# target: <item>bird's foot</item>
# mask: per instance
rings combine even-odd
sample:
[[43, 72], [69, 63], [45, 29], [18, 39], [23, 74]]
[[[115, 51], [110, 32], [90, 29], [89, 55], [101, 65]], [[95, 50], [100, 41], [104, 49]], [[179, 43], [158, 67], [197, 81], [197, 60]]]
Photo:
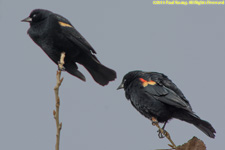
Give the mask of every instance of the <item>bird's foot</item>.
[[58, 62], [58, 70], [61, 71], [65, 71], [65, 68], [62, 63], [61, 64], [59, 60]]
[[[172, 144], [167, 144], [174, 149], [175, 147], [176, 149], [176, 146], [172, 140], [169, 133], [165, 130], [161, 128], [158, 123], [158, 120], [156, 118], [152, 117], [151, 119], [152, 123], [152, 125], [157, 127], [159, 130], [159, 134], [162, 134], [162, 137], [164, 135], [170, 142]], [[164, 127], [163, 128], [166, 126], [164, 124]]]
[[163, 130], [164, 133], [161, 132], [161, 130], [156, 131], [158, 132], [158, 137], [161, 139], [166, 137], [165, 134], [167, 134], [167, 131]]

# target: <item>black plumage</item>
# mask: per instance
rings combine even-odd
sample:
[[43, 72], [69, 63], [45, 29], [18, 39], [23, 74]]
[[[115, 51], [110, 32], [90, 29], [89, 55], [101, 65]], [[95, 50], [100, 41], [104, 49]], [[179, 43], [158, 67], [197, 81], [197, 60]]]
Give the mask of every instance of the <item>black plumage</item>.
[[189, 102], [185, 97], [181, 91], [167, 76], [161, 73], [153, 72], [133, 71], [126, 74], [123, 79], [121, 84], [118, 89], [124, 88], [126, 97], [137, 110], [143, 115], [149, 119], [153, 117], [157, 119], [161, 123], [165, 123], [169, 120], [173, 118], [179, 119], [192, 124], [198, 128], [208, 136], [214, 139], [216, 131], [209, 122], [202, 120], [193, 112]]
[[95, 55], [96, 51], [92, 47], [85, 39], [73, 26], [67, 19], [59, 15], [47, 10], [39, 9], [35, 9], [30, 13], [29, 17], [25, 18], [22, 22], [30, 22], [30, 27], [28, 33], [31, 38], [37, 45], [41, 47], [46, 54], [52, 59], [54, 63], [58, 64], [59, 59], [62, 52], [66, 52], [65, 63], [65, 71], [79, 78], [84, 81], [86, 80], [84, 75], [79, 71], [76, 62], [84, 66], [89, 72], [97, 83], [101, 85], [108, 85], [109, 81], [113, 81], [116, 77], [116, 72], [113, 70], [106, 67], [102, 64], [100, 62]]

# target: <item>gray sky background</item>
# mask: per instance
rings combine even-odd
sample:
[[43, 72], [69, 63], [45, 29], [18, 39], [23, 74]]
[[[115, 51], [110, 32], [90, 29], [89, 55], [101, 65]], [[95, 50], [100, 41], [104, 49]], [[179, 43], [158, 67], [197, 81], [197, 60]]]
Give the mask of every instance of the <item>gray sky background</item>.
[[1, 67], [0, 89], [1, 93], [0, 108], [0, 150], [7, 150], [19, 149], [26, 150], [54, 149], [56, 128], [52, 112], [55, 107], [55, 99], [53, 89], [55, 85], [55, 75], [57, 67], [31, 39], [26, 32], [30, 25], [19, 22], [30, 14], [34, 8], [42, 8], [47, 9], [66, 17], [91, 44], [97, 52], [97, 56], [102, 63], [117, 71], [118, 78], [105, 87], [97, 85], [87, 71], [80, 65], [80, 70], [87, 77], [87, 82], [83, 82], [63, 71], [64, 80], [60, 90], [61, 105], [60, 110], [60, 119], [63, 123], [60, 147], [65, 150], [73, 149], [86, 150], [148, 150], [162, 148], [168, 148], [168, 139], [158, 139], [157, 128], [152, 126], [149, 120], [140, 115], [125, 98], [124, 91], [116, 91], [125, 73], [136, 69], [141, 70], [162, 72], [169, 76], [183, 92], [190, 102], [197, 115], [211, 123], [217, 132], [215, 139], [211, 139], [192, 125], [178, 120], [171, 120], [166, 128], [169, 132], [177, 145], [182, 144], [194, 136], [202, 139], [210, 150], [224, 148], [225, 132], [224, 122], [225, 108], [225, 98], [224, 94], [225, 76], [224, 66], [225, 62], [225, 11], [224, 6], [153, 6], [152, 1], [148, 0], [139, 1], [135, 0], [116, 0], [112, 1], [102, 0], [90, 0], [58, 1], [40, 0], [36, 1], [24, 0], [16, 1], [0, 0], [0, 25], [1, 57], [0, 61]]

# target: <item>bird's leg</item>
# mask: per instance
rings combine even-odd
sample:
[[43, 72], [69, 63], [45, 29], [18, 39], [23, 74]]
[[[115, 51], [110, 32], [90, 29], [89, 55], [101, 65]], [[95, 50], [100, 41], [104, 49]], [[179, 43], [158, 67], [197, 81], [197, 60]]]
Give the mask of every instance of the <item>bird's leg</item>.
[[[159, 131], [161, 130], [156, 131], [158, 132], [158, 137], [160, 138], [164, 138], [165, 136]], [[166, 121], [163, 126], [162, 128], [165, 133], [165, 128], [167, 121]]]
[[167, 144], [172, 148], [175, 149], [176, 147], [176, 146], [172, 140], [169, 133], [161, 128], [158, 123], [158, 120], [156, 118], [152, 117], [151, 119], [152, 121], [152, 125], [158, 127], [159, 131], [169, 140], [171, 144]]
[[63, 65], [65, 64], [64, 60], [65, 56], [65, 52], [62, 52], [61, 54], [60, 61], [58, 61], [58, 70], [61, 71], [65, 71], [65, 67]]

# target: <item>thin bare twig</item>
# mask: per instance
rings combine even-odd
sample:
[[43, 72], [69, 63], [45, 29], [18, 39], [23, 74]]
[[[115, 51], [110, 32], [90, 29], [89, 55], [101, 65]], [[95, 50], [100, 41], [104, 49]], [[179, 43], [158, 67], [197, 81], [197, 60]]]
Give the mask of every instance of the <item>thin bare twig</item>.
[[171, 138], [169, 133], [165, 130], [160, 127], [158, 123], [158, 120], [153, 117], [152, 117], [151, 121], [152, 119], [152, 124], [157, 127], [164, 136], [169, 140], [171, 144], [167, 144], [172, 148], [175, 149], [176, 147], [175, 143], [173, 142]]
[[56, 122], [56, 141], [55, 150], [59, 150], [60, 136], [60, 132], [62, 127], [62, 123], [63, 122], [59, 123], [59, 111], [60, 103], [59, 92], [59, 88], [63, 80], [63, 78], [61, 78], [61, 70], [63, 69], [65, 54], [65, 52], [62, 52], [61, 54], [60, 61], [58, 65], [59, 69], [57, 72], [56, 77], [57, 82], [55, 88], [54, 86], [55, 98], [56, 105], [55, 103], [56, 108], [57, 109], [53, 111], [54, 118]]

